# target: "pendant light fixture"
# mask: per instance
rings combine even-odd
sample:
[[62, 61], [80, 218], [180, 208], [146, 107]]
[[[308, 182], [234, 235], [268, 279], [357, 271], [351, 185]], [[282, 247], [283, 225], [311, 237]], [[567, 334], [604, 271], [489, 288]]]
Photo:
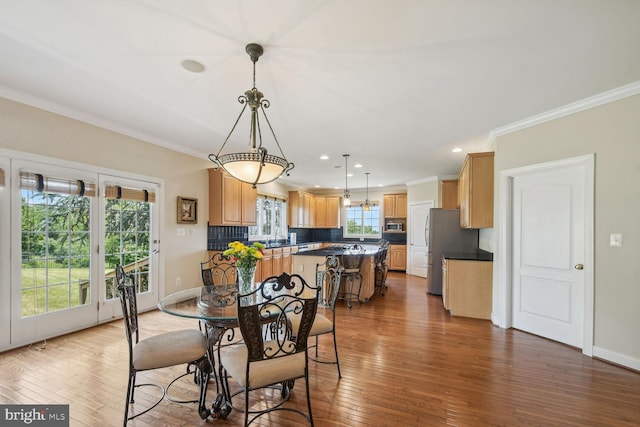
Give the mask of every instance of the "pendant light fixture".
[[370, 211], [370, 210], [372, 206], [376, 206], [375, 203], [371, 203], [369, 199], [368, 190], [368, 186], [369, 172], [365, 172], [366, 178], [366, 196], [365, 203], [360, 205], [364, 211]]
[[[278, 142], [278, 141], [264, 110], [270, 106], [269, 100], [263, 98], [263, 93], [256, 88], [255, 81], [255, 64], [264, 51], [262, 46], [253, 42], [246, 46], [245, 50], [253, 64], [253, 87], [238, 97], [238, 101], [243, 107], [236, 121], [217, 154], [209, 154], [209, 159], [215, 164], [217, 168], [221, 167], [237, 180], [252, 184], [253, 188], [258, 184], [264, 184], [275, 180], [283, 174], [289, 175], [289, 171], [294, 168], [294, 164], [287, 161]], [[250, 125], [249, 148], [248, 152], [221, 154], [246, 109], [248, 104], [251, 112]], [[263, 144], [258, 110], [260, 110], [272, 134], [281, 156], [269, 154]]]
[[348, 160], [349, 154], [342, 154], [345, 159], [345, 188], [343, 198], [343, 205], [346, 206], [350, 206], [351, 204], [350, 197], [350, 193], [348, 187], [348, 169], [347, 171]]

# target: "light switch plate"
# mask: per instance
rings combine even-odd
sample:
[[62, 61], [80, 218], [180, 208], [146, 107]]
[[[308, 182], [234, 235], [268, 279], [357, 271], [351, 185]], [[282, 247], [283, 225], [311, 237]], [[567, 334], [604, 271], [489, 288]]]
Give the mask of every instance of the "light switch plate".
[[610, 246], [615, 247], [622, 247], [622, 234], [618, 233], [611, 233], [610, 236]]

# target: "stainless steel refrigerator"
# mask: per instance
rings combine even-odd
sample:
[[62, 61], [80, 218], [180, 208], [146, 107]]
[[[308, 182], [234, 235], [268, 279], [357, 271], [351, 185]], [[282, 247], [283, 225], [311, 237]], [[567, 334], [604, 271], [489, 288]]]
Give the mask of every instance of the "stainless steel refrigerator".
[[478, 248], [478, 229], [466, 229], [460, 228], [460, 214], [459, 209], [450, 209], [432, 208], [429, 217], [429, 245], [427, 277], [427, 293], [437, 295], [442, 295], [442, 265], [441, 260], [443, 252], [476, 252]]

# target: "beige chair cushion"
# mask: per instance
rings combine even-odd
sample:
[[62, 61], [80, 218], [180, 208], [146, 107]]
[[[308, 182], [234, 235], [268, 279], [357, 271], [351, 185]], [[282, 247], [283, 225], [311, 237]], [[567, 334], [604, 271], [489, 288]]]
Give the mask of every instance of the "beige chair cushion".
[[[331, 332], [333, 329], [333, 324], [331, 320], [323, 314], [317, 313], [316, 315], [310, 331], [309, 336], [314, 336], [323, 334]], [[292, 315], [288, 317], [291, 322], [293, 331], [297, 331], [299, 326], [300, 320], [300, 315]]]
[[[300, 352], [289, 356], [283, 356], [251, 363], [249, 374], [249, 381], [248, 388], [253, 389], [263, 387], [281, 382], [290, 379], [304, 376], [305, 368], [305, 352]], [[245, 345], [239, 345], [229, 349], [221, 354], [221, 363], [230, 375], [243, 387], [247, 387], [246, 380], [247, 349]], [[263, 344], [265, 348], [271, 347], [271, 342], [268, 341]], [[289, 341], [284, 344], [296, 345]]]
[[192, 330], [180, 330], [161, 334], [144, 339], [134, 346], [133, 351], [133, 365], [136, 370], [144, 370], [153, 369], [177, 365], [197, 360], [205, 355], [207, 347], [205, 338], [202, 332], [193, 328]]

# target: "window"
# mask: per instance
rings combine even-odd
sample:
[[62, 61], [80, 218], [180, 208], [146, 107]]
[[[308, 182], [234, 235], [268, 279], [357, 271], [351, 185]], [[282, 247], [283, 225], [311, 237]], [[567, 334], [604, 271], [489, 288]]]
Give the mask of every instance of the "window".
[[286, 237], [286, 217], [287, 205], [285, 201], [272, 198], [263, 197], [259, 196], [256, 203], [256, 216], [257, 226], [249, 226], [249, 234], [250, 240], [274, 240], [281, 239]]
[[344, 237], [381, 237], [380, 207], [379, 204], [371, 206], [369, 210], [366, 210], [358, 204], [345, 207], [346, 226], [344, 230]]
[[140, 293], [149, 291], [149, 257], [151, 242], [151, 203], [155, 202], [155, 193], [143, 190], [126, 188], [118, 186], [108, 185], [105, 190], [105, 265], [106, 299], [117, 298], [115, 274], [113, 273], [118, 264], [122, 265], [126, 274], [135, 276], [134, 282], [137, 287], [136, 292]]

